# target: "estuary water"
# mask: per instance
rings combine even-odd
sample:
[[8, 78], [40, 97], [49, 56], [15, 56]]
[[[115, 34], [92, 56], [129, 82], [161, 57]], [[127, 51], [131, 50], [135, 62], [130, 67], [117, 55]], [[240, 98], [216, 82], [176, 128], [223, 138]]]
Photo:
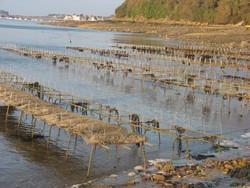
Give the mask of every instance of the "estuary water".
[[[93, 100], [150, 118], [175, 124], [192, 129], [216, 134], [220, 134], [233, 139], [234, 144], [246, 144], [250, 139], [241, 137], [241, 135], [248, 135], [250, 124], [249, 111], [245, 110], [242, 118], [240, 114], [240, 103], [233, 99], [231, 106], [231, 114], [228, 116], [226, 103], [221, 108], [221, 97], [207, 96], [199, 92], [195, 93], [195, 102], [191, 103], [186, 100], [186, 94], [191, 91], [185, 88], [176, 88], [172, 86], [165, 88], [155, 85], [151, 80], [145, 80], [143, 87], [140, 78], [134, 78], [128, 77], [124, 79], [122, 75], [117, 75], [113, 80], [108, 72], [104, 71], [97, 72], [93, 67], [85, 65], [75, 64], [66, 68], [62, 65], [54, 65], [47, 60], [42, 60], [21, 56], [0, 50], [0, 69], [23, 77], [26, 81], [33, 82], [37, 81], [42, 84], [89, 100]], [[11, 116], [5, 121], [6, 106], [1, 103], [0, 110], [0, 181], [1, 187], [63, 187], [85, 182], [89, 180], [128, 170], [144, 162], [139, 157], [140, 150], [132, 144], [131, 151], [121, 148], [121, 159], [117, 159], [114, 147], [108, 152], [102, 148], [97, 148], [93, 161], [90, 178], [86, 178], [86, 173], [90, 149], [80, 138], [72, 138], [69, 159], [65, 162], [65, 154], [67, 146], [67, 140], [69, 133], [64, 131], [59, 132], [56, 128], [52, 128], [52, 138], [48, 148], [47, 143], [49, 129], [48, 125], [44, 127], [42, 122], [37, 123], [35, 139], [31, 139], [31, 116], [26, 116], [23, 120], [20, 132], [17, 131], [18, 111], [11, 109]], [[15, 45], [48, 50], [71, 55], [80, 53], [64, 48], [68, 46], [75, 46], [103, 48], [110, 48], [117, 44], [163, 45], [167, 43], [173, 43], [177, 41], [169, 41], [149, 35], [134, 33], [126, 33], [110, 32], [73, 28], [58, 27], [41, 25], [33, 21], [25, 21], [0, 19], [0, 45]], [[148, 132], [147, 135], [150, 139], [153, 146], [146, 146], [147, 159], [164, 158], [169, 158], [173, 139], [162, 135], [160, 148], [158, 144], [158, 137], [156, 133]], [[191, 154], [210, 153], [216, 152], [210, 145], [192, 141], [190, 149]], [[91, 54], [84, 54], [90, 57]]]

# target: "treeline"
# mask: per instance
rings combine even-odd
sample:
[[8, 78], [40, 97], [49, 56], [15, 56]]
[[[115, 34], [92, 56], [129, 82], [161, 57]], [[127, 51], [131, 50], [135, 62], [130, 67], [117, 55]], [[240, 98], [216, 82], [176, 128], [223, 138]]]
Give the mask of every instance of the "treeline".
[[173, 20], [184, 20], [198, 22], [216, 23], [221, 24], [233, 23], [237, 23], [243, 21], [247, 24], [250, 24], [250, 0], [125, 0], [125, 2], [115, 10], [115, 17], [120, 18], [132, 18], [161, 19], [167, 18]]
[[9, 16], [9, 13], [7, 11], [1, 10], [0, 11], [0, 15], [4, 15]]

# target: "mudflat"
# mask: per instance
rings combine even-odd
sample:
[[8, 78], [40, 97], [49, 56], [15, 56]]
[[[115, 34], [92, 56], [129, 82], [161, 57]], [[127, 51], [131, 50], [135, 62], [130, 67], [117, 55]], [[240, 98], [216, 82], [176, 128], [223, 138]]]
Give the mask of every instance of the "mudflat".
[[225, 48], [233, 48], [250, 49], [250, 30], [249, 26], [243, 26], [242, 24], [232, 25], [211, 25], [198, 23], [188, 22], [179, 22], [145, 21], [133, 21], [121, 20], [109, 19], [111, 20], [99, 21], [64, 21], [46, 22], [42, 24], [46, 24], [58, 26], [76, 27], [88, 29], [104, 30], [108, 31], [131, 32], [154, 34], [164, 38], [167, 40], [171, 40], [175, 39], [177, 40], [181, 40], [187, 43], [191, 43], [202, 44]]

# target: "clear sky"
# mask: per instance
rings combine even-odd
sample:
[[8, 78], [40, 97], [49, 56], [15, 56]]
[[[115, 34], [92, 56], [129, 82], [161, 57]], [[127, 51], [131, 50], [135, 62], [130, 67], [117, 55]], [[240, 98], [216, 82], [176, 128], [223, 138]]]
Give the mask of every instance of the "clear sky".
[[67, 14], [72, 14], [74, 13], [79, 14], [90, 14], [104, 16], [109, 16], [113, 14], [116, 7], [122, 4], [123, 0], [0, 0], [0, 10], [5, 10], [14, 15], [25, 15], [40, 16], [44, 16], [52, 13]]

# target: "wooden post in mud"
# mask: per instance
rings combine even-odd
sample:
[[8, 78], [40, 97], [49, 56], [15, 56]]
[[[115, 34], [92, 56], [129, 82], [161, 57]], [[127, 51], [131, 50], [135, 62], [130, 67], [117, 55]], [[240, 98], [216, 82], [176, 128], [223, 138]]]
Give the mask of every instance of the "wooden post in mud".
[[240, 116], [243, 117], [244, 109], [244, 99], [242, 99], [241, 109], [241, 113]]
[[221, 115], [223, 113], [224, 103], [224, 99], [222, 95], [221, 97], [221, 101], [222, 99], [221, 104], [221, 111], [220, 109]]
[[92, 160], [94, 151], [96, 147], [95, 143], [94, 145], [93, 143], [91, 150], [89, 161], [87, 173], [87, 177], [89, 177], [91, 165]]
[[20, 113], [18, 123], [18, 131], [20, 129], [21, 121], [22, 121], [23, 111], [20, 111]]
[[172, 143], [172, 148], [170, 156], [170, 164], [172, 164], [174, 153], [175, 144], [177, 140], [175, 137], [173, 144]]
[[231, 98], [232, 97], [228, 96], [228, 115], [230, 115], [230, 108]]
[[119, 145], [116, 145], [116, 148], [117, 158], [120, 159], [120, 156]]
[[74, 152], [75, 152], [78, 138], [78, 136], [79, 135], [75, 134], [75, 138], [74, 147]]
[[36, 124], [37, 118], [34, 118], [33, 122], [32, 123], [32, 140], [34, 137], [35, 126]]
[[52, 129], [52, 125], [50, 126], [49, 135], [47, 141], [47, 149], [49, 146], [50, 140]]
[[189, 147], [188, 142], [189, 142], [188, 138], [185, 139], [186, 143], [186, 159], [190, 159]]
[[7, 108], [5, 120], [7, 126], [8, 117], [10, 106], [8, 104]]
[[141, 143], [142, 147], [141, 145], [142, 149], [143, 156], [144, 166], [144, 171], [146, 174], [147, 169], [146, 162], [146, 158], [145, 147], [145, 143], [143, 142]]
[[58, 129], [57, 140], [59, 138], [61, 130], [61, 128]]
[[70, 144], [71, 137], [73, 133], [70, 133], [68, 137], [68, 142], [66, 154], [66, 160], [67, 162], [69, 152]]
[[218, 139], [218, 148], [219, 160], [219, 164], [221, 164], [221, 152], [220, 139]]

